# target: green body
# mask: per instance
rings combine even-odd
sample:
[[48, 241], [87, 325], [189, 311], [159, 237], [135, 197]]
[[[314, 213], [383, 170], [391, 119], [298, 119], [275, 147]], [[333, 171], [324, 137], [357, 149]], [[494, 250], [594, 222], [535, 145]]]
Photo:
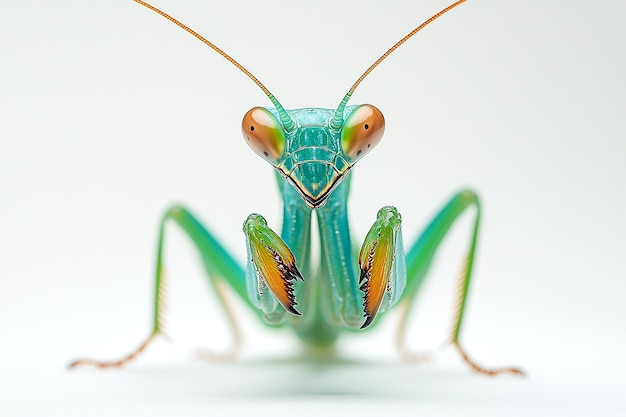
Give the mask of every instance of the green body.
[[[163, 220], [172, 219], [186, 231], [196, 244], [203, 257], [208, 276], [213, 280], [223, 280], [257, 312], [262, 321], [273, 326], [286, 326], [292, 328], [304, 343], [319, 346], [333, 345], [341, 332], [358, 330], [364, 323], [364, 293], [359, 284], [361, 273], [354, 248], [358, 246], [351, 239], [347, 208], [352, 164], [342, 151], [341, 132], [333, 131], [328, 124], [336, 111], [331, 109], [301, 109], [288, 112], [297, 126], [290, 132], [285, 132], [286, 144], [283, 157], [272, 165], [279, 168], [277, 182], [283, 200], [284, 216], [281, 237], [285, 245], [292, 251], [304, 279], [295, 283], [294, 290], [300, 315], [289, 314], [268, 290], [262, 296], [258, 295], [259, 278], [253, 263], [249, 258], [245, 265], [237, 263], [204, 227], [185, 209], [178, 207], [169, 210]], [[398, 239], [392, 253], [396, 265], [402, 265], [393, 271], [391, 278], [395, 291], [381, 307], [380, 312], [402, 302], [411, 302], [419, 289], [439, 244], [457, 217], [472, 205], [478, 208], [478, 200], [474, 193], [466, 190], [455, 194], [412, 246], [405, 258], [397, 214]], [[319, 190], [336, 181], [323, 205], [312, 209], [294, 183], [294, 179], [284, 177], [295, 172], [301, 188]], [[471, 236], [463, 282], [463, 300], [467, 291], [476, 241], [479, 213], [477, 209], [475, 225]], [[155, 305], [155, 333], [160, 330], [160, 278], [163, 234], [161, 236], [157, 266], [158, 275]], [[321, 246], [320, 259], [311, 259], [311, 233], [318, 233]], [[458, 339], [464, 302], [461, 307], [454, 337]], [[316, 215], [319, 230], [311, 231], [311, 215]], [[358, 106], [345, 108], [346, 117]], [[267, 109], [271, 113], [276, 114], [275, 109]]]

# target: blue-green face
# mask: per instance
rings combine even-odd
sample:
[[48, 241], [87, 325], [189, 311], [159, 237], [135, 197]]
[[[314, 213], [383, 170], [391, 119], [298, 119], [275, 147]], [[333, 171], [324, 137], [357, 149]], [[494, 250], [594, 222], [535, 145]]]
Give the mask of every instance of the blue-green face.
[[284, 178], [290, 182], [310, 207], [315, 208], [323, 206], [334, 188], [341, 182], [353, 165], [379, 142], [384, 132], [384, 118], [378, 109], [370, 105], [346, 106], [343, 124], [339, 130], [335, 130], [330, 127], [331, 121], [335, 114], [334, 109], [311, 108], [291, 110], [287, 111], [296, 126], [288, 133], [282, 126], [276, 109], [256, 107], [247, 112], [242, 123], [242, 131], [245, 139], [255, 152], [272, 164]]

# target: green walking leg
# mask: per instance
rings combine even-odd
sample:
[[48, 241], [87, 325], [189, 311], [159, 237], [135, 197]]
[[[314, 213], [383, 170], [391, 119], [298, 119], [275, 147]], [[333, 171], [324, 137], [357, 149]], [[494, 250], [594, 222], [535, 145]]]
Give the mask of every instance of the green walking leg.
[[462, 190], [453, 196], [426, 228], [407, 254], [407, 284], [401, 302], [403, 308], [398, 329], [397, 345], [400, 352], [405, 358], [413, 358], [406, 348], [404, 338], [408, 317], [416, 296], [428, 272], [434, 256], [440, 244], [456, 220], [470, 207], [475, 207], [475, 216], [468, 250], [459, 279], [459, 296], [455, 314], [451, 342], [459, 351], [464, 361], [475, 371], [488, 375], [496, 375], [502, 373], [522, 374], [521, 370], [512, 367], [495, 369], [488, 369], [479, 365], [470, 358], [460, 344], [459, 338], [464, 314], [476, 248], [480, 218], [480, 203], [476, 194], [470, 190]]
[[223, 284], [226, 284], [248, 304], [252, 306], [247, 294], [244, 270], [232, 257], [206, 228], [185, 208], [178, 206], [174, 206], [169, 209], [161, 220], [157, 254], [153, 324], [150, 335], [132, 352], [119, 360], [111, 361], [78, 360], [71, 363], [70, 368], [83, 365], [90, 365], [102, 368], [120, 367], [136, 358], [162, 331], [162, 322], [165, 275], [163, 263], [165, 234], [165, 227], [169, 220], [173, 221], [183, 229], [195, 244], [202, 258], [209, 282], [216, 292], [217, 298], [223, 307], [233, 334], [233, 345], [231, 349], [219, 357], [226, 358], [233, 357], [240, 347], [241, 339], [237, 324], [233, 314], [224, 296]]

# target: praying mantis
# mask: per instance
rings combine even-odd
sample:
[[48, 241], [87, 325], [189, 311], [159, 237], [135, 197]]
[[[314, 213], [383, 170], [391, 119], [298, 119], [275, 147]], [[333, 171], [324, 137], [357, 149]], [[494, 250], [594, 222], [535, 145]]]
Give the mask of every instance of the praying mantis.
[[[469, 245], [459, 280], [460, 288], [450, 341], [470, 368], [484, 375], [512, 374], [521, 375], [523, 371], [514, 367], [492, 369], [481, 366], [469, 357], [459, 341], [477, 244], [481, 212], [479, 199], [472, 190], [462, 190], [453, 195], [405, 253], [400, 214], [396, 208], [389, 206], [380, 209], [357, 254], [351, 237], [347, 208], [352, 167], [379, 143], [385, 130], [385, 120], [380, 110], [370, 104], [348, 105], [348, 101], [361, 81], [390, 54], [427, 25], [467, 0], [459, 0], [432, 16], [391, 47], [358, 78], [335, 109], [319, 108], [286, 109], [254, 75], [214, 44], [169, 15], [142, 0], [133, 0], [166, 18], [206, 44], [250, 78], [267, 95], [274, 108], [254, 107], [244, 115], [241, 127], [244, 139], [252, 149], [275, 169], [278, 187], [282, 197], [284, 214], [282, 232], [277, 234], [260, 214], [250, 214], [243, 224], [247, 253], [245, 265], [238, 263], [189, 210], [180, 206], [171, 207], [162, 218], [158, 243], [152, 330], [147, 339], [128, 355], [116, 361], [77, 360], [71, 363], [70, 368], [87, 365], [103, 368], [121, 367], [141, 354], [163, 330], [164, 232], [166, 224], [174, 222], [186, 233], [200, 253], [208, 280], [225, 309], [235, 342], [224, 357], [233, 358], [240, 349], [240, 334], [224, 293], [226, 287], [239, 296], [263, 323], [275, 327], [290, 327], [306, 346], [323, 350], [334, 346], [342, 333], [348, 331], [367, 331], [392, 308], [400, 309], [398, 348], [403, 357], [411, 357], [404, 340], [408, 316], [438, 248], [455, 221], [470, 208], [475, 212]], [[320, 245], [319, 259], [313, 259], [311, 252], [312, 216], [316, 213]]]

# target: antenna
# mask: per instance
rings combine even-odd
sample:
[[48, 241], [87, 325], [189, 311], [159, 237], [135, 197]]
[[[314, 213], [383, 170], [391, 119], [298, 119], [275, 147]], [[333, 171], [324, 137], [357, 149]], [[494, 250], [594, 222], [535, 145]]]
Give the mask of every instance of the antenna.
[[229, 55], [214, 44], [193, 30], [174, 18], [157, 8], [141, 0], [133, 0], [137, 3], [153, 11], [167, 19], [183, 29], [207, 45], [235, 66], [253, 81], [268, 97], [271, 100], [279, 114], [282, 124], [287, 131], [291, 131], [295, 126], [294, 122], [280, 103], [263, 84], [256, 77]]
[[342, 127], [343, 121], [343, 112], [346, 105], [351, 96], [363, 79], [373, 71], [382, 61], [414, 35], [439, 17], [468, 0], [459, 0], [440, 11], [422, 23], [396, 43], [371, 65], [356, 81], [349, 90], [340, 103], [331, 122], [331, 126], [334, 130], [338, 130]]

